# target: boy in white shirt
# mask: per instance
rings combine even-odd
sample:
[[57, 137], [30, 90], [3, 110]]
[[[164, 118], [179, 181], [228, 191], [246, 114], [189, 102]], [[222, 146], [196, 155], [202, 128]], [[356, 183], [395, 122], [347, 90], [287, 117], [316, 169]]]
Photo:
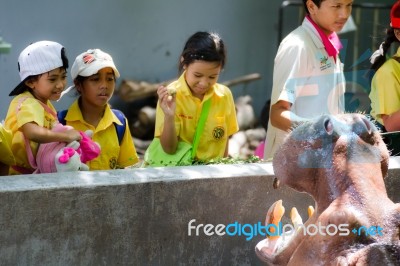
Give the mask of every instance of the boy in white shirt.
[[274, 62], [273, 85], [271, 97], [271, 107], [264, 154], [264, 159], [268, 160], [272, 158], [275, 152], [293, 126], [321, 114], [338, 114], [344, 112], [344, 103], [345, 81], [342, 64], [338, 56], [339, 50], [342, 46], [336, 33], [342, 29], [351, 14], [353, 0], [303, 0], [307, 15], [304, 19], [302, 25], [293, 31], [281, 42]]

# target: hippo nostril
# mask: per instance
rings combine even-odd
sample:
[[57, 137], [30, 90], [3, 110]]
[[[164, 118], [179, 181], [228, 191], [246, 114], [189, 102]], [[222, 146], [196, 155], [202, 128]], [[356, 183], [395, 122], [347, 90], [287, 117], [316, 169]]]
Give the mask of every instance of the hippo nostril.
[[368, 133], [369, 134], [373, 133], [372, 132], [371, 122], [365, 118], [363, 117], [362, 116], [362, 121], [363, 121], [366, 127], [366, 129]]
[[273, 181], [273, 187], [274, 189], [278, 189], [280, 184], [279, 180], [275, 177]]
[[353, 126], [353, 132], [357, 134], [358, 136], [367, 135], [371, 135], [372, 133], [372, 129], [370, 121], [369, 121], [365, 118], [363, 117], [356, 120]]
[[333, 131], [333, 125], [330, 119], [326, 119], [324, 122], [325, 131], [326, 131], [328, 135], [332, 135]]

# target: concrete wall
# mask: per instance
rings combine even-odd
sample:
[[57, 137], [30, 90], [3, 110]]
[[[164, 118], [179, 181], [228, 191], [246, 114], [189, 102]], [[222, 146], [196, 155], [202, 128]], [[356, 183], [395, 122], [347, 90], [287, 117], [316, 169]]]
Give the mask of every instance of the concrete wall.
[[[273, 189], [273, 171], [270, 163], [263, 164], [204, 166], [125, 170], [0, 177], [0, 265], [257, 265], [261, 265], [254, 253], [254, 247], [263, 237], [257, 236], [247, 242], [245, 236], [207, 236], [202, 232], [198, 237], [192, 230], [192, 236], [188, 236], [188, 222], [196, 218], [192, 225], [207, 224], [228, 224], [236, 222], [243, 224], [264, 223], [265, 215], [270, 205], [278, 199], [282, 199], [288, 213], [292, 206], [296, 206], [305, 218], [307, 206], [314, 203], [309, 196], [284, 187]], [[390, 174], [387, 181], [390, 196], [396, 203], [400, 201], [398, 190], [400, 183], [399, 160], [392, 160]]]

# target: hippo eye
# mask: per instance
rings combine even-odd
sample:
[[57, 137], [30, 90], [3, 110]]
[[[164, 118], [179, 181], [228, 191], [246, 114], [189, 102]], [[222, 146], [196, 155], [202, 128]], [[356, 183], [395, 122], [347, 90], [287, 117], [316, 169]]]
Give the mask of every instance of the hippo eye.
[[332, 135], [333, 131], [333, 125], [330, 119], [328, 119], [324, 122], [324, 126], [326, 131], [328, 135]]

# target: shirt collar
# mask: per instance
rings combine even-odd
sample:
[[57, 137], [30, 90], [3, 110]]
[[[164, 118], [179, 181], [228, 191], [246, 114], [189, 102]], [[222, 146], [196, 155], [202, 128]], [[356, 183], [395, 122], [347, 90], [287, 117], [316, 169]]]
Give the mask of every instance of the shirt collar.
[[328, 37], [317, 24], [313, 21], [309, 15], [307, 15], [306, 18], [316, 30], [321, 39], [322, 42], [328, 55], [334, 57], [335, 59], [338, 54], [340, 49], [343, 47], [338, 36], [336, 32], [332, 32]]
[[[76, 99], [69, 108], [68, 111], [66, 118], [65, 117], [66, 121], [77, 121], [86, 122], [83, 118], [81, 110], [79, 106], [79, 99]], [[101, 124], [105, 123], [105, 127], [109, 126], [111, 123], [115, 123], [119, 125], [123, 125], [120, 121], [114, 114], [111, 110], [110, 106], [107, 104], [101, 123]]]

